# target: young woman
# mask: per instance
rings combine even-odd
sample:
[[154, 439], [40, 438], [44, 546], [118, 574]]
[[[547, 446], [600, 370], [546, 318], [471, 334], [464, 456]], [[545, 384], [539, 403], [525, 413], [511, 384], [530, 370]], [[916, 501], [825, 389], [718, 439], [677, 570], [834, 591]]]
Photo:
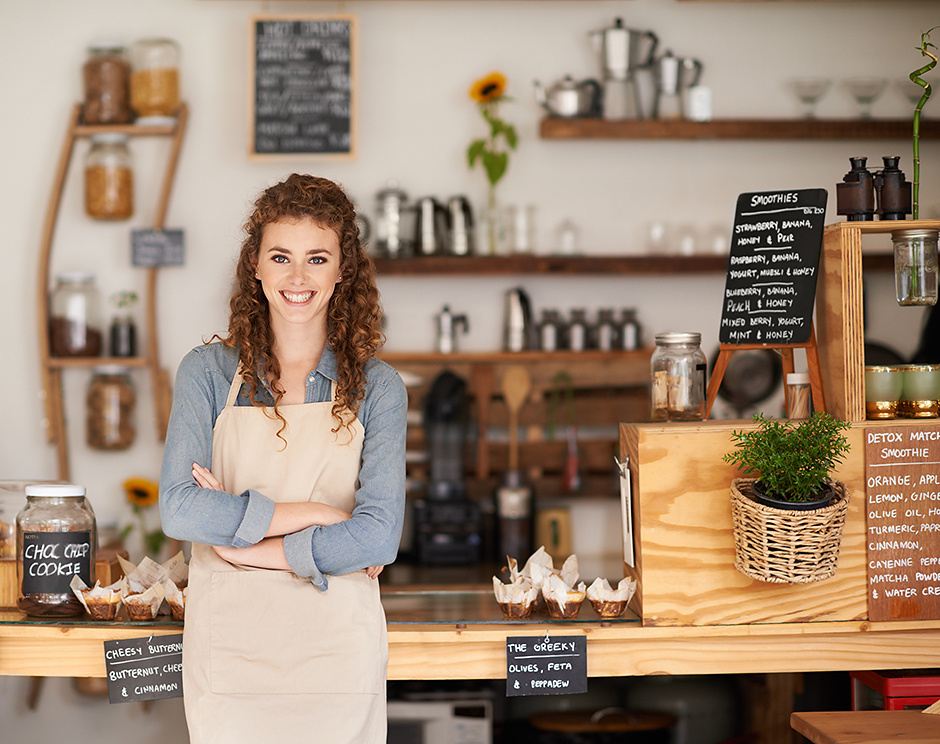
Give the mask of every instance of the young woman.
[[382, 341], [381, 318], [373, 266], [360, 245], [354, 209], [339, 186], [323, 178], [295, 174], [260, 194], [248, 223], [237, 267], [227, 337], [191, 350], [179, 367], [162, 468], [160, 501], [163, 529], [169, 536], [193, 542], [184, 634], [184, 703], [192, 744], [275, 740], [371, 743], [386, 741], [385, 690], [387, 635], [376, 576], [396, 556], [403, 518], [406, 392], [398, 373], [374, 356]]

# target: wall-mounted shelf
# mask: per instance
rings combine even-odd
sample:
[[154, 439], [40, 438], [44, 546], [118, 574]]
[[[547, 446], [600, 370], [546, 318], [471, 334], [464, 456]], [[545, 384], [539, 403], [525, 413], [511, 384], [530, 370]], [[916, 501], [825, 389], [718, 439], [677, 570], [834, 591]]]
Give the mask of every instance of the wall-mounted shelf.
[[[511, 256], [433, 256], [399, 259], [374, 259], [378, 276], [462, 275], [471, 276], [527, 274], [550, 275], [655, 275], [724, 272], [727, 268], [727, 255], [680, 256], [642, 255], [580, 256], [555, 256], [515, 255]], [[865, 254], [863, 261], [866, 269], [877, 270], [894, 268], [892, 254]]]
[[[844, 119], [733, 119], [698, 122], [683, 120], [658, 120], [654, 119], [611, 121], [595, 118], [571, 118], [547, 117], [540, 122], [540, 136], [545, 139], [718, 139], [745, 140], [802, 139], [909, 139], [912, 135], [912, 122], [911, 118], [854, 120]], [[924, 138], [940, 138], [940, 120], [922, 119], [920, 125], [920, 136]]]

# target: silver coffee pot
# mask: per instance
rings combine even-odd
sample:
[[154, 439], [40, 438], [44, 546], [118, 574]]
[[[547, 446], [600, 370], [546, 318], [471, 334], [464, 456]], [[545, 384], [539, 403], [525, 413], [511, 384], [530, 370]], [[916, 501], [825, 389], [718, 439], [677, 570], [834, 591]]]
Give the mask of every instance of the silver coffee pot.
[[654, 67], [656, 75], [656, 93], [653, 117], [663, 119], [685, 118], [685, 95], [689, 88], [697, 85], [703, 71], [703, 64], [698, 59], [675, 57], [671, 51], [667, 52], [656, 60]]
[[616, 18], [613, 26], [590, 32], [589, 37], [600, 57], [603, 79], [603, 118], [611, 120], [645, 118], [636, 79], [636, 71], [651, 67], [658, 43], [658, 37], [651, 31], [643, 31], [624, 27], [621, 18]]
[[464, 314], [453, 314], [447, 304], [436, 317], [437, 335], [437, 352], [444, 354], [449, 354], [457, 351], [457, 334], [461, 329], [463, 333], [468, 333], [469, 327], [468, 317]]
[[528, 295], [520, 286], [507, 291], [505, 298], [505, 308], [503, 349], [507, 351], [516, 352], [534, 349], [537, 347], [531, 309], [531, 305]]

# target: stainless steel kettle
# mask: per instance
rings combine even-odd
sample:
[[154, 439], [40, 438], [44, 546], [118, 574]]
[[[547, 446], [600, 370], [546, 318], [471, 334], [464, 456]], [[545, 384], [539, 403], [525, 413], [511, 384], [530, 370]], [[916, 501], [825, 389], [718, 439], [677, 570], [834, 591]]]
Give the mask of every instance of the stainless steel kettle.
[[468, 197], [459, 195], [450, 198], [447, 203], [448, 221], [447, 252], [452, 255], [461, 256], [471, 255], [475, 252], [474, 245], [474, 223], [471, 205]]
[[598, 81], [593, 79], [587, 79], [580, 81], [575, 81], [569, 74], [546, 90], [538, 80], [534, 81], [535, 95], [536, 100], [551, 116], [564, 117], [596, 117], [600, 115], [601, 107], [601, 87]]
[[536, 349], [535, 331], [532, 319], [531, 305], [528, 295], [520, 286], [507, 291], [505, 297], [505, 311], [503, 349], [507, 351], [515, 352]]
[[447, 232], [447, 213], [443, 206], [433, 197], [425, 197], [418, 200], [416, 208], [417, 214], [414, 245], [416, 254], [425, 256], [442, 254], [444, 250]]

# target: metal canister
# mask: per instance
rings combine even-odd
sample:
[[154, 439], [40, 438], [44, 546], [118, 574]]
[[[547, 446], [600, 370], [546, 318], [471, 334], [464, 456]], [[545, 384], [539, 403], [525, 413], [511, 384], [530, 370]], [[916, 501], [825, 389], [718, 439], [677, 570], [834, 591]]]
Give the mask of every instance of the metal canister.
[[656, 348], [651, 359], [651, 388], [652, 420], [657, 421], [685, 421], [704, 420], [706, 416], [706, 390], [705, 386], [707, 361], [700, 347], [701, 334], [686, 332], [664, 332], [655, 335]]

